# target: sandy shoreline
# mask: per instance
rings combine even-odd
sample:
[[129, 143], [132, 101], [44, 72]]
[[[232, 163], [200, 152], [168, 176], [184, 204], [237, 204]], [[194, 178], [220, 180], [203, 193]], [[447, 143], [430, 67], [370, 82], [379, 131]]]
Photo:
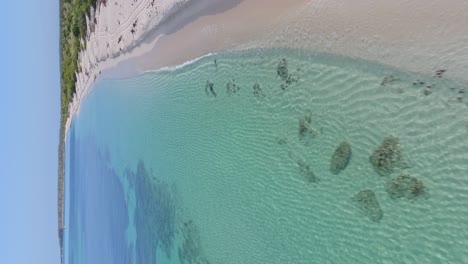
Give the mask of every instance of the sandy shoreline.
[[95, 78], [131, 76], [145, 71], [178, 65], [210, 53], [251, 48], [293, 48], [337, 54], [375, 61], [415, 72], [430, 73], [438, 69], [447, 69], [447, 77], [468, 79], [468, 26], [468, 3], [462, 0], [445, 1], [441, 0], [427, 2], [401, 0], [377, 2], [373, 1], [303, 0], [278, 1], [260, 0], [182, 0], [178, 1], [122, 0], [97, 9], [94, 29], [87, 41], [87, 48], [82, 54], [80, 62], [83, 71], [77, 75], [77, 95], [70, 107], [70, 116], [65, 127], [68, 131], [73, 114], [79, 113], [80, 103], [92, 88]]

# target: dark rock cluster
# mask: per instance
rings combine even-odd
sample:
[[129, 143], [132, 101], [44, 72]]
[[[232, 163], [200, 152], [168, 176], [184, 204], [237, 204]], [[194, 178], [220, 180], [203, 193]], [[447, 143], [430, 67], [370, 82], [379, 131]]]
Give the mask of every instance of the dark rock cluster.
[[388, 75], [390, 76], [385, 76], [382, 81], [380, 85], [383, 86], [384, 86], [388, 84], [392, 84], [397, 81], [398, 81], [400, 80], [392, 75]]
[[286, 58], [281, 58], [278, 63], [277, 68], [277, 74], [281, 79], [283, 82], [280, 86], [282, 90], [286, 90], [287, 89], [289, 85], [298, 81], [296, 77], [289, 73], [288, 66], [288, 62]]
[[[406, 162], [403, 157], [399, 138], [391, 135], [384, 138], [380, 145], [375, 148], [369, 157], [369, 161], [378, 175], [383, 176], [389, 176], [397, 170], [405, 168]], [[426, 194], [426, 189], [422, 181], [405, 173], [393, 179], [386, 178], [385, 190], [392, 199], [401, 199], [414, 200]], [[190, 221], [184, 224], [184, 243], [179, 249], [179, 258], [181, 263], [208, 263], [202, 256], [200, 252], [196, 229]], [[351, 199], [363, 213], [373, 222], [380, 222], [384, 213], [373, 190], [365, 189], [355, 194]], [[352, 157], [352, 150], [349, 142], [344, 141], [337, 146], [330, 160], [330, 172], [336, 176], [348, 167]], [[323, 128], [316, 129], [312, 124], [312, 111], [306, 111], [302, 117], [298, 119], [298, 140], [308, 146], [309, 140], [323, 134]], [[287, 58], [279, 58], [276, 68], [276, 73], [281, 81], [280, 88], [285, 91], [292, 83], [298, 82], [298, 78], [291, 74]], [[300, 158], [291, 157], [298, 167], [300, 175], [308, 182], [317, 183], [321, 180], [313, 171], [310, 164]], [[431, 94], [433, 85], [427, 85], [425, 81], [418, 79], [412, 83], [414, 87], [422, 88], [425, 95]], [[393, 86], [401, 80], [393, 75], [386, 75], [379, 85], [383, 86]], [[226, 85], [227, 95], [234, 95], [241, 89], [232, 78]], [[261, 99], [266, 96], [259, 82], [252, 86], [254, 98]], [[206, 96], [217, 96], [213, 82], [207, 80], [205, 87]], [[277, 144], [286, 145], [290, 144], [287, 137], [277, 137]], [[460, 89], [457, 97], [458, 101], [463, 101], [464, 90]], [[436, 77], [442, 77], [445, 70], [436, 71]], [[214, 58], [215, 68], [218, 62]], [[401, 86], [399, 91], [404, 92]]]
[[214, 83], [208, 80], [207, 81], [205, 87], [205, 92], [207, 96], [212, 95], [215, 97], [217, 96], [217, 95], [214, 89]]
[[336, 149], [333, 155], [332, 156], [330, 164], [330, 171], [335, 175], [339, 173], [346, 168], [351, 158], [352, 151], [351, 150], [351, 145], [347, 142], [342, 142]]
[[445, 69], [440, 69], [436, 71], [434, 77], [436, 77], [441, 78], [446, 71]]
[[458, 93], [457, 98], [456, 98], [458, 102], [463, 102], [465, 91], [465, 89], [464, 88], [460, 88], [458, 91]]
[[409, 200], [413, 200], [423, 196], [426, 194], [426, 189], [422, 181], [414, 177], [404, 174], [402, 174], [389, 182], [386, 187], [387, 192], [392, 199], [404, 198]]
[[254, 96], [258, 99], [264, 98], [265, 96], [265, 94], [264, 94], [261, 86], [259, 85], [261, 84], [255, 83], [253, 87], [253, 92]]
[[226, 86], [227, 92], [230, 95], [232, 95], [236, 93], [240, 90], [240, 88], [236, 83], [234, 79], [230, 81], [229, 81]]
[[352, 200], [357, 206], [364, 215], [368, 217], [371, 221], [375, 222], [379, 222], [382, 219], [383, 215], [383, 211], [381, 208], [376, 196], [374, 192], [370, 190], [364, 190], [359, 192], [352, 197]]
[[398, 166], [401, 162], [402, 158], [401, 153], [400, 143], [398, 138], [393, 136], [389, 136], [383, 139], [382, 144], [377, 147], [373, 152], [370, 157], [370, 161], [373, 166], [375, 170], [379, 175], [384, 176], [391, 174], [394, 170], [394, 168]]
[[280, 78], [284, 81], [286, 81], [289, 77], [288, 66], [288, 62], [286, 58], [281, 58], [278, 63], [277, 68], [277, 73]]

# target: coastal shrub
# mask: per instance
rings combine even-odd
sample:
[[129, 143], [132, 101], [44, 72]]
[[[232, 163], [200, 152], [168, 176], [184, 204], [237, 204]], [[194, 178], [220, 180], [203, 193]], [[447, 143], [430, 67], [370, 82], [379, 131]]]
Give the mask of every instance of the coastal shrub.
[[79, 53], [83, 48], [80, 43], [80, 39], [85, 38], [87, 29], [85, 16], [90, 14], [91, 7], [95, 8], [98, 0], [86, 0], [82, 1], [74, 0], [61, 0], [60, 22], [61, 30], [60, 28], [61, 35], [60, 39], [61, 69], [61, 122], [63, 127], [68, 115], [68, 106], [71, 101], [76, 91], [76, 77], [75, 73], [79, 72], [78, 57]]
[[96, 8], [97, 0], [60, 0], [60, 48], [61, 86], [61, 101], [60, 134], [58, 152], [58, 224], [60, 248], [61, 256], [63, 256], [63, 240], [60, 232], [64, 225], [64, 188], [65, 167], [64, 163], [65, 159], [65, 126], [69, 113], [69, 105], [76, 91], [76, 77], [75, 73], [79, 71], [78, 59], [78, 55], [82, 48], [80, 44], [80, 39], [86, 37], [86, 29], [85, 17], [90, 11], [91, 7]]

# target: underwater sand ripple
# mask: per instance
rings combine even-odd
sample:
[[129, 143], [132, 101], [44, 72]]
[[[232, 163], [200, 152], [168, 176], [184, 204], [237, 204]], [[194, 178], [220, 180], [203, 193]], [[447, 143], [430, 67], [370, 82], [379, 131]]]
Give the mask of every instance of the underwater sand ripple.
[[[466, 178], [457, 174], [468, 170], [464, 162], [468, 143], [466, 132], [459, 128], [460, 118], [447, 119], [453, 113], [439, 106], [434, 112], [426, 110], [427, 104], [441, 106], [436, 90], [431, 96], [424, 96], [419, 87], [413, 87], [411, 78], [400, 72], [382, 66], [360, 67], [349, 68], [347, 62], [334, 64], [326, 56], [298, 57], [288, 52], [288, 65], [292, 71], [299, 66], [303, 69], [298, 81], [283, 92], [279, 86], [282, 81], [277, 75], [276, 66], [282, 55], [267, 53], [262, 61], [250, 54], [217, 55], [218, 71], [214, 70], [212, 58], [208, 57], [185, 69], [178, 69], [176, 73], [154, 74], [151, 84], [158, 92], [145, 91], [140, 94], [145, 109], [138, 118], [152, 120], [151, 129], [158, 147], [165, 150], [166, 156], [158, 157], [147, 154], [146, 160], [154, 160], [155, 169], [169, 162], [174, 168], [162, 168], [168, 178], [180, 188], [204, 238], [203, 244], [206, 255], [225, 263], [260, 263], [267, 258], [274, 263], [310, 263], [310, 259], [325, 260], [336, 263], [381, 261], [388, 262], [423, 260], [427, 262], [442, 260], [450, 262], [466, 259], [462, 243], [465, 239], [462, 228], [468, 212], [463, 202], [467, 200]], [[397, 170], [387, 178], [378, 176], [369, 162], [369, 156], [388, 134], [398, 136], [410, 167], [401, 169], [406, 173], [418, 177], [430, 191], [429, 197], [411, 202], [403, 199], [392, 200], [385, 191], [387, 182], [401, 174]], [[366, 188], [374, 192], [384, 213], [379, 223], [372, 222], [357, 210], [349, 198]], [[341, 141], [351, 141], [353, 156], [344, 172], [334, 177], [330, 171], [330, 156]], [[307, 110], [312, 112], [312, 125], [323, 129], [323, 133], [306, 144], [298, 140], [298, 121]], [[301, 175], [297, 160], [302, 160], [321, 180], [316, 184], [308, 183]], [[209, 78], [220, 89], [217, 97], [206, 97], [203, 86]], [[226, 94], [226, 83], [234, 78], [241, 88], [233, 97]], [[260, 103], [252, 93], [252, 86], [258, 82], [267, 96]], [[402, 84], [398, 83], [380, 86], [382, 79], [390, 73], [401, 79]], [[136, 149], [149, 147], [135, 139]], [[286, 143], [278, 144], [277, 135], [284, 136]], [[132, 127], [137, 130], [147, 127]]]

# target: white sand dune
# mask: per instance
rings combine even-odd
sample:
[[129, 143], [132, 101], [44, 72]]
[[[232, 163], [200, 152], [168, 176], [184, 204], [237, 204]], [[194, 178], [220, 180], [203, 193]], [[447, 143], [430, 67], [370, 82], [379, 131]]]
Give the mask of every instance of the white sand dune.
[[338, 54], [370, 60], [420, 73], [430, 73], [438, 69], [447, 69], [447, 77], [467, 79], [468, 65], [468, 3], [464, 0], [445, 0], [421, 1], [398, 0], [388, 1], [354, 0], [348, 1], [336, 0], [163, 0], [116, 0], [100, 6], [88, 22], [90, 33], [86, 41], [86, 49], [80, 55], [81, 72], [77, 74], [77, 93], [70, 107], [70, 116], [67, 121], [66, 128], [70, 127], [72, 115], [79, 112], [80, 103], [90, 90], [95, 80], [104, 72], [107, 76], [121, 76], [178, 65], [206, 54], [229, 50], [240, 50], [255, 47], [271, 48], [286, 47]]

